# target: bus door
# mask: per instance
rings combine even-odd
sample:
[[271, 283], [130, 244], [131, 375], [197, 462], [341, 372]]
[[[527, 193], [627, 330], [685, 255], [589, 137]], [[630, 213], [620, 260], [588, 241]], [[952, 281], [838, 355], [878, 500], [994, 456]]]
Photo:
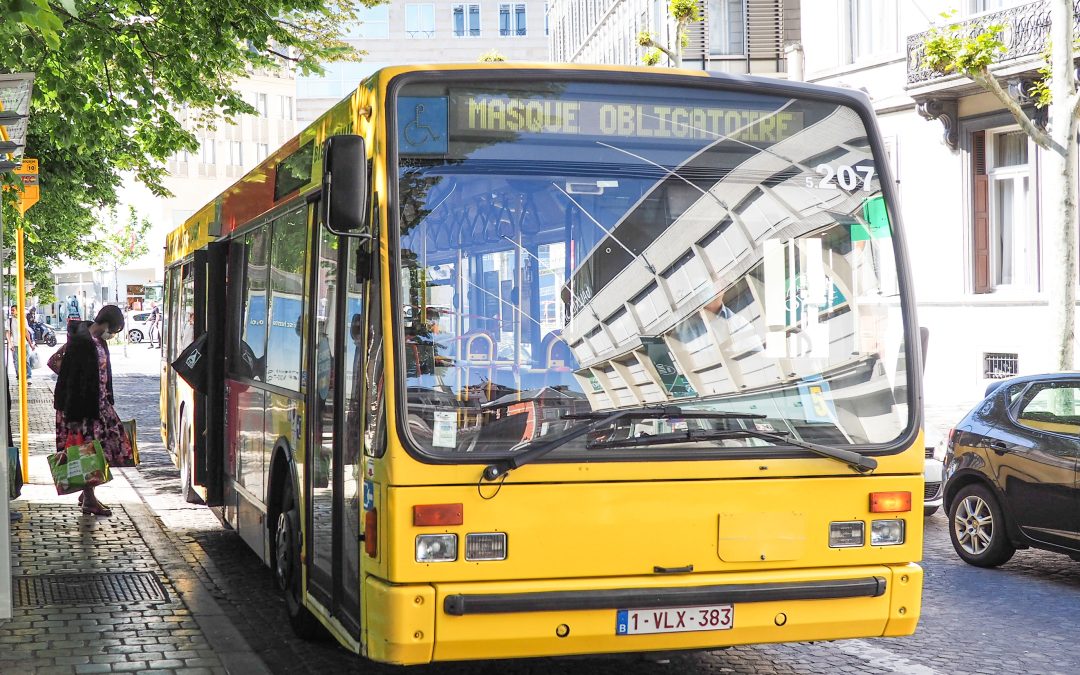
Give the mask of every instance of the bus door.
[[365, 305], [362, 286], [356, 282], [354, 272], [356, 239], [337, 237], [315, 222], [313, 226], [312, 319], [308, 328], [307, 371], [313, 374], [307, 386], [307, 444], [313, 451], [306, 453], [308, 540], [308, 590], [358, 640], [360, 635], [360, 528], [361, 436], [358, 425], [360, 380], [355, 375], [360, 362]]
[[[192, 485], [206, 487], [205, 499], [208, 505], [220, 505], [222, 501], [222, 480], [224, 431], [221, 411], [224, 407], [223, 394], [223, 354], [225, 335], [224, 324], [218, 323], [208, 332], [204, 355], [207, 360], [207, 393], [192, 392], [193, 402], [192, 430], [206, 430], [206, 433], [194, 433], [189, 440], [193, 456], [181, 458], [181, 463], [191, 461], [189, 469]], [[176, 350], [176, 356], [194, 339], [206, 332], [210, 324], [208, 316], [225, 316], [225, 288], [226, 242], [219, 240], [195, 252], [191, 263], [186, 264], [183, 284], [180, 341]]]

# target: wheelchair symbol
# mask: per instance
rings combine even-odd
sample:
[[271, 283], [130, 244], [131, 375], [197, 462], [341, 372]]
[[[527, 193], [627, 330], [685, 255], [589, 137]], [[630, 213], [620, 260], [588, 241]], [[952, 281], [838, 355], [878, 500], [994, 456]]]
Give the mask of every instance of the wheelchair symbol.
[[415, 119], [409, 122], [404, 129], [404, 137], [408, 144], [415, 146], [421, 146], [426, 143], [438, 141], [440, 137], [432, 127], [422, 123], [421, 116], [425, 109], [424, 104], [417, 104], [415, 107]]

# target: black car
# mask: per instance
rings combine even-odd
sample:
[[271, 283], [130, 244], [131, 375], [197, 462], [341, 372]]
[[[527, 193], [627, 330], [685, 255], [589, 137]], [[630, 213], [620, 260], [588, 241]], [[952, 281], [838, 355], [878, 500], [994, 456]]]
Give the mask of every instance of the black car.
[[945, 462], [945, 504], [950, 521], [950, 535], [956, 552], [966, 563], [991, 568], [1009, 560], [1017, 548], [1033, 547], [1064, 553], [1080, 561], [1080, 493], [1078, 489], [1078, 462], [1080, 458], [1080, 373], [1070, 372], [1018, 377], [991, 384], [984, 399], [950, 432]]

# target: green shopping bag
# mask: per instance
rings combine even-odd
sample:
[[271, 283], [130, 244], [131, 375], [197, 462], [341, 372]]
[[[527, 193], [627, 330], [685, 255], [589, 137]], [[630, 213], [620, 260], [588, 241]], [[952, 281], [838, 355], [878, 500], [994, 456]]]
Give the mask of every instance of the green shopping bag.
[[16, 447], [8, 447], [6, 460], [8, 463], [8, 493], [10, 501], [20, 497], [23, 483], [20, 455], [20, 449]]
[[77, 439], [74, 444], [52, 455], [47, 458], [54, 484], [59, 495], [69, 494], [90, 487], [95, 487], [111, 480], [111, 474], [100, 442], [96, 440], [81, 442]]

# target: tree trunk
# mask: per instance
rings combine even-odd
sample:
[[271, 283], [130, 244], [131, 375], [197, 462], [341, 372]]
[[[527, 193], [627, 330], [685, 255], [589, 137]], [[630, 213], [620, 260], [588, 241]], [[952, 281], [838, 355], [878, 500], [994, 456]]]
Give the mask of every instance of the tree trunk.
[[1075, 104], [1073, 17], [1073, 0], [1053, 0], [1051, 8], [1051, 58], [1052, 74], [1048, 126], [1053, 145], [1044, 155], [1045, 172], [1040, 195], [1045, 206], [1044, 237], [1045, 282], [1049, 304], [1055, 361], [1058, 370], [1073, 370], [1074, 364], [1075, 310], [1077, 279], [1077, 208], [1076, 204], [1077, 122], [1073, 113]]

